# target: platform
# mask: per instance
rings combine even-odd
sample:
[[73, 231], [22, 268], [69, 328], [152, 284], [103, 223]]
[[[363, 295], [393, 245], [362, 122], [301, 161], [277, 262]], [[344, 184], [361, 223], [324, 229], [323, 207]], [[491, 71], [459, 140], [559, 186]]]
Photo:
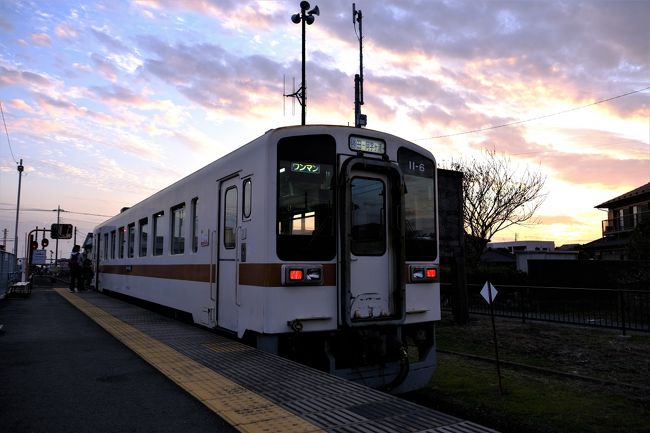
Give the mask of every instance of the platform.
[[257, 350], [204, 329], [177, 321], [114, 298], [95, 292], [70, 293], [65, 289], [55, 289], [56, 292], [207, 408], [240, 432], [263, 433], [305, 433], [310, 432], [353, 433], [488, 433], [494, 430], [403, 400], [399, 398], [310, 368], [262, 351]]

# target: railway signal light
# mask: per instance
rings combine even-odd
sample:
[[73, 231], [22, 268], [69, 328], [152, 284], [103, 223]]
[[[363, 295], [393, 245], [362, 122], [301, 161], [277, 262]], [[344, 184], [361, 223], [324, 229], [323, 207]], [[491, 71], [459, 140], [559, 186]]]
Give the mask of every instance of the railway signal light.
[[71, 239], [73, 234], [73, 228], [72, 224], [51, 224], [51, 239]]

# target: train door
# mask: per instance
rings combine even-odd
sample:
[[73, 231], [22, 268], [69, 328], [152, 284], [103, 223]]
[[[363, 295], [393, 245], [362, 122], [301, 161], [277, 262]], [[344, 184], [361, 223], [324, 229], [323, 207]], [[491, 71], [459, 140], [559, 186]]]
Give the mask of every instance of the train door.
[[347, 268], [343, 273], [343, 292], [345, 318], [350, 325], [379, 321], [402, 321], [405, 315], [404, 304], [403, 259], [403, 219], [401, 211], [403, 200], [400, 174], [393, 166], [382, 161], [373, 162], [363, 161], [365, 163], [348, 165], [343, 200], [343, 253], [346, 259]]
[[238, 285], [238, 266], [239, 262], [238, 251], [239, 231], [240, 223], [238, 210], [239, 206], [239, 193], [238, 189], [239, 177], [235, 177], [221, 182], [220, 187], [219, 232], [217, 280], [218, 284], [217, 293], [217, 322], [219, 327], [230, 330], [236, 331], [238, 323], [237, 293]]
[[351, 306], [351, 314], [353, 318], [364, 319], [379, 317], [385, 317], [391, 315], [391, 281], [390, 276], [392, 272], [391, 248], [387, 244], [388, 235], [387, 226], [386, 209], [391, 206], [390, 199], [387, 195], [387, 183], [385, 177], [361, 172], [352, 172], [350, 197], [351, 207], [350, 278], [350, 287], [352, 299]]
[[96, 290], [102, 291], [100, 270], [101, 260], [101, 253], [103, 246], [100, 232], [96, 232], [94, 236], [94, 246], [92, 254], [94, 258], [94, 264], [93, 268], [94, 274], [94, 279], [93, 284]]

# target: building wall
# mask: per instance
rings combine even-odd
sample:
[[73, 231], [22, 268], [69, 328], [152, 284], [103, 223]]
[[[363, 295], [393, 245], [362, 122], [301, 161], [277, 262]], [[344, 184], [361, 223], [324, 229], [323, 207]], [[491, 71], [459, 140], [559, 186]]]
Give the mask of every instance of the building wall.
[[441, 271], [441, 283], [446, 286], [451, 284], [452, 302], [452, 309], [455, 321], [462, 324], [467, 322], [469, 318], [467, 303], [467, 292], [465, 272], [464, 224], [463, 209], [463, 192], [462, 188], [463, 174], [456, 171], [437, 169], [438, 182], [439, 244]]
[[516, 266], [518, 271], [528, 273], [529, 269], [528, 264], [530, 260], [578, 260], [578, 252], [552, 252], [554, 251], [544, 252], [529, 251], [525, 252], [520, 252], [516, 253]]
[[526, 241], [498, 242], [491, 242], [487, 244], [487, 248], [498, 249], [506, 249], [511, 252], [524, 251], [555, 251], [555, 246], [554, 241], [532, 241], [528, 240]]

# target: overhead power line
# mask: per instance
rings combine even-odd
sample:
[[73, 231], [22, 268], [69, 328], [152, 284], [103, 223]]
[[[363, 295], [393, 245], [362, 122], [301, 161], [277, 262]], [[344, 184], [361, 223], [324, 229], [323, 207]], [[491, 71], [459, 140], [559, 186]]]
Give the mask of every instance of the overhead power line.
[[455, 133], [429, 137], [413, 140], [414, 141], [419, 141], [433, 139], [445, 138], [481, 132], [525, 123], [539, 120], [575, 111], [579, 110], [610, 101], [634, 94], [642, 92], [650, 89], [650, 86], [636, 90], [623, 94], [600, 100], [584, 105], [549, 114], [539, 116], [523, 120], [515, 121], [503, 124], [495, 125], [482, 128]]
[[5, 131], [9, 148], [10, 152], [15, 163], [18, 164], [18, 162], [15, 157], [11, 144], [6, 124], [4, 115], [4, 111], [2, 107], [2, 103], [0, 101], [0, 113], [2, 114], [2, 118]]
[[[67, 213], [79, 215], [93, 216], [110, 218], [115, 215], [106, 215], [89, 213], [81, 212], [77, 212], [61, 209], [60, 212], [63, 213]], [[57, 212], [57, 209], [47, 209], [31, 208], [26, 209], [21, 209], [21, 212], [25, 211], [30, 212]], [[4, 208], [0, 208], [0, 211], [14, 211], [17, 209]]]

